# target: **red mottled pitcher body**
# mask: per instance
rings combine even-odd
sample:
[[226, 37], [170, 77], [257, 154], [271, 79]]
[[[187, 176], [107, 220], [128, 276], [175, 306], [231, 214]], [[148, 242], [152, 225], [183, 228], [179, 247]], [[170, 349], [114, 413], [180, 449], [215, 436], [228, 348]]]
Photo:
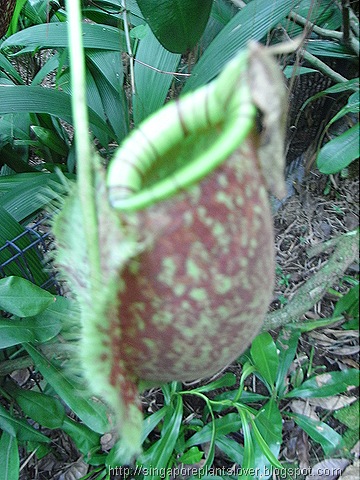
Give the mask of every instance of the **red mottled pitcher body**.
[[121, 292], [119, 296], [119, 318], [121, 335], [112, 337], [112, 346], [117, 352], [129, 374], [141, 379], [159, 382], [174, 380], [185, 381], [212, 375], [237, 358], [248, 346], [260, 329], [272, 295], [274, 280], [274, 254], [272, 218], [268, 197], [255, 155], [255, 140], [251, 138], [221, 166], [198, 184], [175, 197], [136, 214], [140, 234], [152, 234], [152, 240], [145, 251], [127, 265], [121, 276]]

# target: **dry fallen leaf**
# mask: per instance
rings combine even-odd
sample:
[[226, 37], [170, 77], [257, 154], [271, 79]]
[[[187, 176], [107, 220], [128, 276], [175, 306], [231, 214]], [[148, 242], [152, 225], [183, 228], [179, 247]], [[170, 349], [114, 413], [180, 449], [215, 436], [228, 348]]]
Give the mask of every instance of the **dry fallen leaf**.
[[353, 396], [338, 395], [338, 396], [327, 397], [319, 398], [309, 398], [308, 401], [310, 405], [316, 407], [320, 407], [329, 410], [338, 410], [353, 403], [353, 402], [357, 400], [357, 397]]
[[343, 356], [347, 356], [356, 355], [360, 350], [358, 338], [358, 332], [350, 330], [344, 331], [327, 328], [321, 332], [313, 331], [309, 333], [309, 337], [316, 341], [316, 345], [325, 349], [329, 353], [333, 355]]
[[88, 472], [89, 466], [88, 464], [81, 460], [78, 460], [78, 461], [72, 464], [70, 468], [66, 470], [66, 472], [59, 477], [59, 480], [79, 480]]
[[359, 480], [360, 462], [358, 459], [353, 465], [349, 465], [345, 470], [343, 474], [339, 477], [339, 480]]
[[316, 376], [316, 382], [319, 387], [321, 387], [327, 384], [332, 378], [332, 376], [328, 373], [327, 373], [320, 375]]
[[359, 458], [360, 456], [360, 439], [351, 450], [351, 453], [356, 457], [354, 458]]
[[311, 407], [310, 403], [307, 401], [299, 399], [296, 399], [291, 401], [289, 406], [294, 413], [296, 413], [304, 415], [314, 420], [318, 421], [320, 420], [315, 411], [315, 408]]
[[309, 452], [310, 448], [308, 438], [308, 436], [302, 429], [297, 436], [296, 449], [297, 456], [299, 463], [299, 467], [301, 470], [308, 469], [310, 465], [309, 458]]
[[100, 440], [101, 446], [103, 451], [109, 451], [115, 445], [117, 438], [116, 436], [109, 432], [110, 433], [106, 433], [103, 435], [102, 436]]
[[306, 477], [306, 480], [335, 480], [339, 478], [341, 474], [344, 470], [350, 463], [348, 459], [337, 459], [331, 458], [322, 461], [318, 463], [312, 467], [311, 474]]

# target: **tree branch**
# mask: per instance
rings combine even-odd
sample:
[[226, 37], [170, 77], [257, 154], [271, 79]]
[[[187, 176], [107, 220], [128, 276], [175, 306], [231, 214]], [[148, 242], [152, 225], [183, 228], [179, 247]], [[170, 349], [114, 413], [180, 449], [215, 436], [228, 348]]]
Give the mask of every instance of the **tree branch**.
[[[325, 265], [299, 289], [294, 296], [283, 309], [268, 313], [265, 319], [263, 330], [266, 331], [279, 328], [289, 323], [293, 323], [300, 322], [304, 314], [316, 304], [323, 297], [327, 290], [339, 280], [347, 269], [358, 257], [358, 253], [359, 235], [358, 231], [354, 231], [338, 237], [333, 253]], [[331, 247], [332, 241], [325, 246]]]

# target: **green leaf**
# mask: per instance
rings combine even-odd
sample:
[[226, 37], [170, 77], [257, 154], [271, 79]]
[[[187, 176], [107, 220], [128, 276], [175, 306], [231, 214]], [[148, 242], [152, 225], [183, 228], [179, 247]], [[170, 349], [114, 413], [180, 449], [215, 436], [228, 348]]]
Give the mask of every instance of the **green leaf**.
[[353, 386], [357, 387], [359, 384], [359, 371], [355, 369], [349, 369], [342, 371], [333, 371], [318, 375], [303, 382], [301, 386], [292, 390], [285, 395], [285, 397], [290, 398], [298, 397], [301, 398], [318, 398], [336, 395], [343, 392], [347, 391], [349, 386]]
[[315, 441], [320, 444], [325, 454], [329, 456], [335, 451], [342, 447], [342, 437], [334, 430], [325, 423], [320, 421], [317, 421], [308, 417], [304, 415], [287, 412], [287, 415], [291, 418]]
[[338, 410], [333, 413], [334, 418], [335, 418], [352, 430], [359, 431], [359, 400], [351, 405], [345, 407]]
[[8, 75], [16, 80], [19, 84], [23, 84], [24, 82], [21, 76], [20, 75], [11, 63], [4, 55], [0, 53], [0, 68]]
[[169, 405], [166, 405], [149, 416], [144, 419], [143, 424], [143, 429], [142, 433], [141, 442], [143, 443], [148, 436], [151, 432], [158, 424], [163, 418], [169, 409]]
[[230, 387], [236, 384], [236, 377], [233, 373], [228, 372], [223, 375], [223, 376], [216, 380], [207, 384], [201, 386], [201, 387], [193, 389], [188, 392], [190, 395], [193, 391], [194, 392], [202, 393], [207, 392], [221, 388], [226, 387]]
[[5, 348], [25, 342], [36, 342], [43, 343], [49, 340], [58, 334], [61, 329], [61, 320], [55, 315], [48, 317], [47, 313], [51, 316], [51, 312], [46, 309], [40, 317], [30, 317], [23, 319], [12, 319], [0, 318], [0, 348]]
[[35, 341], [34, 332], [27, 328], [28, 324], [29, 323], [25, 323], [21, 320], [9, 320], [4, 318], [0, 318], [0, 348], [6, 348], [26, 342], [31, 342]]
[[128, 113], [127, 102], [123, 88], [119, 91], [112, 87], [105, 77], [97, 71], [93, 72], [95, 82], [97, 86], [102, 102], [105, 114], [111, 126], [114, 133], [113, 134], [119, 143], [122, 141], [127, 134], [129, 129], [129, 117]]
[[129, 124], [127, 101], [123, 85], [124, 77], [121, 56], [120, 52], [94, 50], [86, 52], [87, 63], [91, 69], [93, 77], [99, 91], [106, 116], [114, 132], [119, 143], [128, 134]]
[[56, 300], [55, 296], [35, 285], [22, 277], [11, 276], [0, 280], [0, 308], [19, 317], [28, 317], [36, 315], [44, 310]]
[[[72, 124], [71, 105], [71, 96], [65, 92], [39, 86], [12, 86], [0, 88], [0, 114], [17, 113], [45, 113], [56, 116]], [[105, 132], [108, 132], [111, 136], [111, 131], [102, 118], [89, 107], [89, 120], [92, 125], [99, 128]]]
[[40, 69], [33, 78], [31, 82], [32, 87], [33, 86], [40, 85], [41, 83], [50, 73], [54, 71], [58, 71], [60, 64], [59, 66], [60, 57], [59, 53], [54, 53], [54, 54], [50, 56], [46, 62]]
[[16, 436], [16, 437], [20, 442], [33, 441], [49, 443], [50, 439], [36, 430], [28, 424], [28, 422], [22, 419], [13, 417], [5, 408], [0, 405], [0, 429], [7, 432], [12, 436]]
[[[249, 403], [260, 402], [264, 400], [268, 400], [268, 396], [263, 395], [243, 390], [239, 399], [243, 403]], [[226, 391], [216, 396], [215, 399], [217, 401], [228, 400], [233, 401], [236, 394], [236, 389], [231, 391]], [[213, 411], [220, 411], [228, 408], [228, 404], [223, 406], [213, 405]]]
[[284, 394], [286, 390], [287, 386], [287, 375], [290, 367], [295, 357], [296, 352], [298, 343], [300, 336], [300, 331], [292, 331], [285, 327], [281, 332], [277, 339], [276, 344], [279, 351], [278, 359], [279, 363], [278, 368], [276, 374], [276, 378], [275, 387], [279, 397], [281, 398]]
[[[75, 332], [74, 323], [80, 320], [74, 319], [74, 315], [77, 315], [77, 311], [73, 301], [67, 298], [60, 296], [56, 296], [56, 301], [51, 304], [48, 308], [34, 317], [26, 319], [29, 323], [29, 328], [33, 328], [36, 341], [40, 343], [44, 343], [54, 337], [62, 328], [62, 335], [69, 333], [63, 330], [65, 329], [70, 329], [71, 330], [70, 334]], [[33, 321], [34, 326], [31, 326], [30, 321]]]
[[[355, 89], [358, 90], [359, 88], [359, 78], [354, 78], [356, 79], [351, 79], [341, 83], [338, 83], [320, 92], [312, 97], [310, 98], [317, 98], [318, 96], [322, 96], [327, 94], [330, 93], [342, 93], [342, 92], [350, 90], [351, 91]], [[357, 98], [355, 95], [354, 99], [356, 98], [357, 100], [357, 105], [358, 103], [358, 95]], [[351, 96], [349, 99], [350, 100]]]
[[83, 455], [88, 456], [90, 452], [94, 449], [98, 450], [100, 446], [100, 435], [96, 433], [83, 424], [76, 422], [69, 417], [65, 416], [64, 421], [62, 426], [62, 430], [70, 436], [73, 440], [79, 450]]
[[135, 126], [137, 125], [144, 119], [161, 107], [164, 103], [173, 79], [173, 75], [160, 72], [176, 72], [181, 56], [178, 54], [171, 53], [164, 49], [149, 29], [146, 37], [140, 41], [137, 49], [136, 56], [137, 61], [134, 68], [135, 84], [135, 94], [133, 97], [133, 114]]
[[321, 173], [328, 174], [337, 173], [347, 166], [354, 160], [358, 158], [360, 154], [359, 141], [359, 122], [342, 134], [331, 140], [322, 147], [317, 158], [317, 166]]
[[[101, 118], [104, 123], [106, 123], [106, 116], [103, 105], [101, 97], [97, 86], [94, 80], [91, 69], [87, 68], [86, 71], [86, 88], [87, 104], [88, 108], [95, 112], [98, 117]], [[94, 134], [100, 141], [103, 146], [107, 146], [109, 142], [108, 137], [105, 130], [101, 129], [96, 126], [93, 130]], [[63, 90], [71, 97], [70, 78], [70, 72], [66, 71], [61, 77]]]
[[243, 447], [237, 441], [230, 437], [225, 435], [216, 435], [216, 447], [223, 451], [230, 460], [242, 466], [243, 460]]
[[11, 393], [25, 414], [36, 422], [49, 429], [62, 428], [65, 417], [65, 409], [59, 400], [39, 392], [21, 389], [14, 389]]
[[200, 451], [198, 447], [194, 446], [195, 447], [192, 447], [183, 454], [176, 460], [180, 463], [192, 465], [193, 464], [200, 462], [204, 454], [204, 452]]
[[[293, 11], [303, 17], [306, 17], [308, 21], [313, 23], [320, 27], [336, 30], [341, 26], [341, 15], [339, 9], [334, 8], [334, 5], [328, 4], [326, 0], [319, 0], [315, 2], [312, 0], [302, 0], [294, 5]], [[280, 25], [286, 30], [286, 34], [293, 38], [304, 34], [304, 27], [288, 19], [285, 19]]]
[[248, 412], [240, 408], [238, 411], [241, 419], [242, 425], [242, 431], [244, 438], [244, 458], [242, 466], [243, 469], [242, 478], [248, 480], [252, 479], [249, 470], [255, 467], [254, 460], [254, 446], [252, 438], [249, 424], [250, 418]]
[[359, 316], [359, 285], [356, 285], [350, 289], [336, 304], [333, 314], [334, 317], [341, 314], [346, 311], [349, 316]]
[[74, 380], [65, 376], [64, 372], [30, 344], [25, 344], [24, 347], [33, 359], [37, 368], [45, 379], [62, 399], [86, 425], [94, 431], [102, 434], [108, 430], [108, 422], [104, 405], [99, 402], [95, 402], [80, 393], [81, 387], [76, 384]]
[[260, 41], [267, 33], [272, 28], [280, 22], [290, 11], [294, 6], [294, 0], [252, 0], [234, 16], [231, 20], [214, 39], [204, 53], [192, 71], [192, 75], [186, 83], [183, 91], [189, 91], [207, 83], [222, 71], [226, 63], [236, 55], [241, 49], [245, 48], [250, 39]]
[[[168, 411], [164, 419], [164, 424], [161, 432], [161, 436], [160, 440], [153, 444], [147, 451], [142, 454], [138, 460], [139, 464], [145, 466], [149, 466], [156, 465], [157, 469], [162, 468], [166, 468], [171, 457], [179, 434], [182, 419], [183, 405], [182, 397], [179, 394], [175, 399], [176, 404], [174, 408]], [[159, 477], [155, 474], [148, 477], [152, 480], [155, 480]]]
[[348, 48], [342, 45], [338, 41], [324, 40], [320, 40], [312, 39], [311, 42], [307, 42], [306, 47], [307, 52], [308, 52], [315, 56], [342, 58], [345, 59], [353, 59], [354, 55]]
[[260, 465], [269, 469], [271, 465], [281, 469], [281, 465], [277, 460], [282, 442], [282, 416], [274, 399], [270, 399], [264, 407], [262, 407], [259, 413], [254, 420], [251, 420], [252, 426], [252, 433], [254, 444], [255, 465]]
[[7, 33], [11, 35], [13, 33], [17, 30], [18, 26], [18, 22], [21, 11], [26, 3], [27, 3], [27, 0], [17, 0], [9, 28], [8, 32]]
[[[308, 105], [318, 99], [325, 96], [329, 93], [340, 93], [348, 91], [352, 91], [357, 88], [358, 90], [359, 81], [358, 77], [345, 82], [334, 85], [314, 95], [309, 98], [303, 103], [301, 107], [301, 111], [304, 111], [307, 106]], [[359, 91], [357, 90], [350, 96], [348, 100], [346, 105], [334, 116], [328, 124], [327, 129], [335, 121], [348, 113], [359, 113]]]
[[146, 20], [161, 44], [168, 50], [175, 53], [183, 53], [195, 46], [202, 34], [206, 26], [210, 13], [212, 5], [212, 0], [163, 0], [160, 2], [157, 0], [138, 0], [137, 2]]
[[[6, 39], [1, 45], [1, 49], [12, 47], [25, 47], [19, 53], [38, 51], [40, 49], [48, 48], [52, 49], [67, 48], [68, 44], [67, 30], [68, 26], [67, 22], [52, 22], [33, 26], [20, 31]], [[125, 34], [117, 28], [102, 25], [87, 23], [82, 23], [83, 39], [84, 47], [94, 49], [118, 51], [126, 51]]]
[[18, 446], [16, 438], [5, 431], [3, 431], [1, 436], [0, 443], [0, 478], [3, 480], [19, 480], [19, 457]]
[[259, 335], [253, 340], [250, 351], [253, 362], [258, 372], [268, 385], [270, 393], [275, 381], [279, 363], [279, 359], [276, 346], [270, 334], [266, 332]]
[[[40, 172], [35, 173], [24, 173], [13, 175], [7, 175], [0, 178], [0, 194], [2, 194], [1, 201], [2, 206], [12, 217], [20, 222], [34, 213], [43, 208], [60, 194], [56, 192], [61, 191], [61, 185], [59, 175]], [[6, 240], [11, 240], [16, 234], [10, 237], [8, 233]], [[43, 272], [44, 281], [48, 278]], [[39, 264], [38, 256], [36, 254], [37, 264]], [[2, 240], [0, 231], [0, 242]]]
[[330, 325], [343, 319], [343, 316], [336, 316], [338, 317], [333, 317], [326, 319], [323, 320], [307, 321], [303, 323], [291, 323], [287, 324], [287, 328], [292, 330], [295, 331], [303, 333], [304, 332], [308, 332], [318, 328], [322, 328]]
[[[359, 91], [356, 91], [350, 96], [346, 105], [331, 118], [326, 127], [327, 129], [333, 124], [341, 118], [346, 115], [351, 114], [358, 114], [360, 110], [359, 95]], [[359, 79], [356, 80], [359, 81]]]
[[[241, 427], [241, 421], [239, 415], [236, 413], [230, 413], [215, 420], [216, 437], [219, 435], [223, 435], [234, 432], [239, 431]], [[208, 442], [211, 440], [213, 428], [213, 422], [210, 422], [203, 427], [200, 431], [196, 432], [193, 436], [189, 438], [185, 444], [186, 448]]]
[[55, 132], [49, 129], [43, 127], [37, 126], [32, 126], [31, 129], [43, 145], [49, 148], [60, 155], [65, 156], [67, 155], [69, 147]]

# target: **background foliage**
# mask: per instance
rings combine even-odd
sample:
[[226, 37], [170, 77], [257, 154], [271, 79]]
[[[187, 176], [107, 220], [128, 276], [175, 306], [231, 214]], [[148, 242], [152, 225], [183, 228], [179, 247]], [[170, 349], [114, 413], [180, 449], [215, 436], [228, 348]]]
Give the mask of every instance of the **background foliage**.
[[[306, 17], [317, 26], [333, 33], [327, 37], [313, 34], [312, 40], [301, 47], [316, 58], [352, 60], [356, 55], [356, 38], [344, 45], [339, 36], [343, 19], [337, 3], [325, 0], [281, 1], [250, 0], [241, 10], [231, 1], [215, 0], [210, 11], [200, 10], [204, 31], [195, 30], [190, 20], [180, 20], [180, 12], [174, 12], [173, 19], [181, 34], [170, 42], [162, 20], [151, 16], [150, 2], [128, 0], [124, 10], [124, 2], [101, 0], [83, 4], [87, 76], [87, 99], [94, 143], [106, 163], [115, 148], [133, 127], [172, 98], [206, 83], [218, 74], [229, 59], [252, 39], [267, 43], [274, 43], [303, 33], [305, 28], [294, 21], [294, 13]], [[214, 465], [215, 449], [222, 451], [230, 461], [244, 468], [256, 467], [263, 470], [284, 467], [278, 459], [283, 436], [283, 419], [291, 419], [322, 448], [324, 456], [348, 455], [352, 444], [325, 421], [319, 421], [284, 408], [292, 400], [339, 396], [359, 381], [356, 369], [318, 373], [311, 364], [294, 367], [300, 332], [317, 328], [319, 324], [313, 322], [304, 327], [286, 327], [275, 340], [267, 333], [261, 334], [239, 361], [242, 366], [240, 378], [229, 372], [207, 384], [191, 388], [175, 383], [162, 387], [162, 407], [147, 414], [143, 435], [144, 452], [137, 462], [138, 467], [172, 468], [189, 465], [205, 468]], [[6, 265], [6, 278], [0, 279], [0, 349], [1, 401], [0, 410], [0, 477], [11, 480], [19, 478], [20, 452], [41, 458], [53, 451], [52, 432], [60, 430], [70, 436], [87, 465], [92, 465], [91, 478], [110, 478], [109, 467], [114, 466], [111, 443], [104, 445], [104, 435], [109, 429], [104, 405], [80, 393], [83, 389], [80, 378], [64, 369], [64, 359], [72, 354], [72, 340], [76, 333], [69, 328], [77, 311], [71, 300], [41, 288], [48, 276], [33, 250], [28, 249], [25, 254], [34, 283], [25, 280], [15, 261]], [[0, 246], [23, 232], [26, 225], [37, 217], [61, 189], [59, 170], [68, 178], [74, 178], [76, 171], [72, 123], [68, 57], [67, 16], [63, 1], [18, 0], [9, 30], [0, 45]], [[357, 129], [357, 124], [325, 145], [317, 157], [318, 169], [327, 174], [337, 172], [348, 166], [358, 155]], [[341, 297], [329, 322], [344, 315], [348, 318], [347, 328], [355, 328], [358, 323], [358, 284], [356, 280], [348, 293]], [[343, 81], [320, 94], [325, 95], [334, 91], [348, 91], [348, 101], [330, 123], [346, 114], [358, 112], [358, 89], [356, 81]], [[7, 374], [33, 364], [41, 375], [30, 387], [22, 388]], [[197, 397], [201, 406], [200, 414], [190, 416], [186, 404], [187, 396]], [[284, 59], [285, 73], [289, 78], [294, 74], [296, 58]], [[251, 393], [245, 385], [251, 377], [261, 383], [261, 393]], [[336, 418], [350, 428], [344, 408], [344, 417], [339, 409]], [[201, 478], [235, 478], [239, 476], [208, 474]], [[0, 251], [0, 264], [9, 259], [5, 251]], [[25, 250], [29, 243], [25, 238], [19, 246]], [[139, 469], [134, 478], [145, 477]], [[195, 2], [183, 2], [184, 9]], [[90, 478], [78, 472], [76, 478]], [[149, 478], [160, 478], [158, 473], [153, 473]], [[240, 443], [235, 435], [242, 434]]]

